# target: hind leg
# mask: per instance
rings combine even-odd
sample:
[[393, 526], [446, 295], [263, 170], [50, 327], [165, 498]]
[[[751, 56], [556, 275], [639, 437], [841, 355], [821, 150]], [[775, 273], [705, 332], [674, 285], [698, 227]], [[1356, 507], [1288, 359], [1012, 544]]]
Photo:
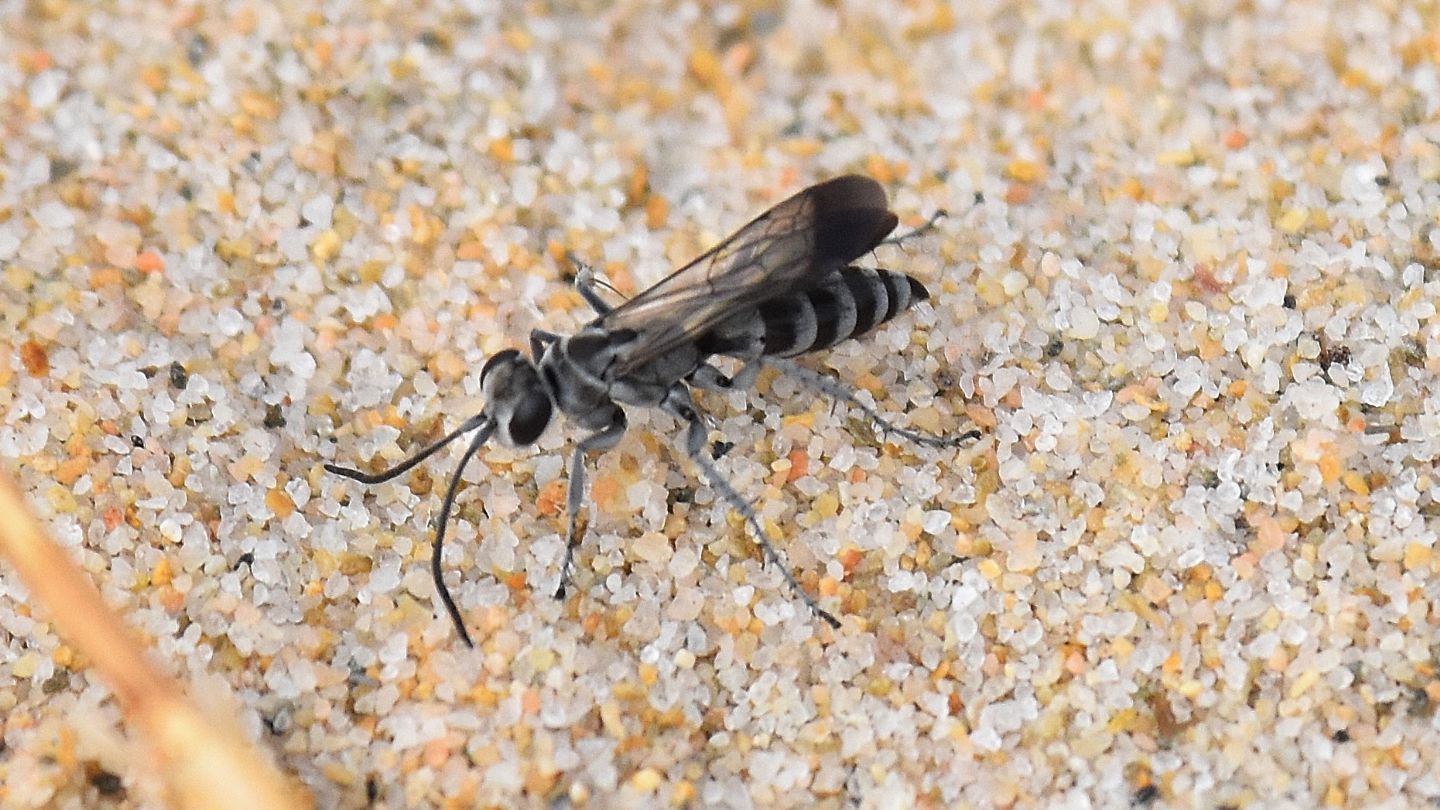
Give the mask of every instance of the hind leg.
[[936, 436], [898, 426], [882, 415], [875, 409], [861, 401], [851, 388], [835, 378], [799, 365], [784, 360], [775, 362], [785, 373], [817, 389], [827, 395], [860, 410], [886, 433], [892, 433], [920, 445], [934, 447], [955, 447], [981, 436], [981, 432], [975, 428], [956, 436]]
[[603, 316], [612, 311], [614, 307], [599, 296], [599, 288], [609, 289], [619, 295], [618, 291], [608, 283], [599, 278], [593, 269], [573, 254], [567, 254], [568, 259], [576, 266], [576, 274], [574, 284], [577, 291], [591, 308], [599, 316]]
[[878, 244], [883, 245], [901, 245], [905, 242], [923, 235], [934, 229], [939, 220], [948, 216], [948, 212], [943, 209], [938, 209], [926, 222], [911, 230], [888, 238]]
[[797, 596], [819, 617], [832, 627], [838, 629], [841, 625], [835, 617], [821, 607], [795, 578], [770, 541], [753, 508], [734, 488], [705, 455], [703, 451], [705, 440], [704, 424], [683, 384], [677, 384], [670, 391], [661, 407], [687, 424], [683, 445], [684, 451], [702, 472], [707, 483], [744, 517], [762, 551], [765, 561], [774, 565]]

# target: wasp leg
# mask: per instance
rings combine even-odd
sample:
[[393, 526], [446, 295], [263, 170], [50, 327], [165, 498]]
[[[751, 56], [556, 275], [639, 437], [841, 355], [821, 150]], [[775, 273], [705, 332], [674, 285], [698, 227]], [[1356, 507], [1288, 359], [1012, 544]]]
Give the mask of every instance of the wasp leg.
[[934, 229], [939, 220], [948, 216], [948, 212], [943, 209], [937, 209], [926, 222], [911, 230], [888, 238], [878, 244], [883, 245], [901, 245], [905, 242], [925, 234]]
[[982, 435], [979, 430], [972, 429], [953, 437], [937, 436], [900, 427], [884, 417], [872, 407], [860, 401], [852, 390], [839, 381], [825, 374], [785, 361], [776, 361], [775, 364], [788, 374], [818, 389], [823, 393], [857, 408], [873, 421], [878, 424], [883, 432], [892, 433], [919, 445], [942, 448], [959, 446]]
[[714, 391], [728, 391], [734, 387], [733, 379], [727, 376], [714, 365], [707, 363], [703, 363], [690, 374], [688, 378], [690, 383], [703, 390]]
[[763, 323], [757, 320], [750, 324], [737, 330], [732, 334], [727, 334], [719, 341], [723, 346], [719, 353], [739, 361], [742, 365], [733, 377], [725, 375], [711, 363], [703, 363], [688, 377], [691, 383], [705, 390], [723, 391], [738, 388], [747, 388], [752, 385], [760, 369], [764, 352]]
[[761, 365], [760, 359], [756, 357], [743, 360], [743, 365], [734, 376], [727, 376], [712, 364], [705, 363], [698, 367], [688, 378], [689, 382], [702, 390], [717, 391], [727, 391], [738, 388], [748, 388], [758, 375]]
[[538, 365], [546, 348], [551, 344], [558, 342], [561, 338], [560, 335], [539, 329], [533, 329], [530, 334], [530, 346], [532, 355], [534, 362]]
[[842, 625], [835, 617], [819, 606], [811, 595], [797, 581], [770, 541], [754, 510], [705, 456], [703, 450], [706, 438], [704, 424], [684, 384], [676, 384], [669, 391], [660, 407], [688, 424], [683, 448], [689, 457], [701, 470], [710, 486], [721, 494], [726, 501], [743, 516], [751, 528], [757, 543], [762, 550], [765, 561], [774, 565], [797, 596], [819, 617], [836, 630]]
[[597, 315], [604, 316], [614, 309], [598, 295], [597, 289], [600, 285], [588, 266], [583, 266], [577, 274], [575, 281], [576, 290]]
[[573, 254], [567, 254], [568, 259], [576, 266], [576, 273], [574, 283], [577, 291], [597, 315], [602, 317], [612, 311], [614, 307], [600, 297], [598, 289], [603, 288], [623, 297], [612, 285], [597, 276], [593, 269]]
[[601, 430], [586, 437], [577, 444], [572, 455], [567, 496], [568, 529], [565, 556], [561, 567], [560, 580], [554, 595], [556, 599], [564, 599], [572, 568], [574, 554], [581, 538], [578, 529], [578, 515], [581, 508], [586, 488], [585, 455], [591, 450], [606, 450], [615, 446], [626, 431], [628, 422], [623, 411], [616, 407], [611, 424]]

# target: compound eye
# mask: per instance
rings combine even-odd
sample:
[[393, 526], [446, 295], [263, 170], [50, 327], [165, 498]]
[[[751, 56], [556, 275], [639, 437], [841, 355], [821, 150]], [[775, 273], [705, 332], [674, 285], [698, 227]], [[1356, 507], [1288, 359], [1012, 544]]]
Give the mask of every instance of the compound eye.
[[508, 426], [509, 438], [514, 445], [523, 446], [534, 443], [547, 426], [552, 416], [552, 404], [542, 389], [537, 388], [526, 393], [513, 412]]
[[521, 353], [513, 348], [503, 350], [490, 357], [483, 365], [480, 373], [480, 377], [482, 385], [492, 371], [502, 363], [507, 364], [513, 361]]

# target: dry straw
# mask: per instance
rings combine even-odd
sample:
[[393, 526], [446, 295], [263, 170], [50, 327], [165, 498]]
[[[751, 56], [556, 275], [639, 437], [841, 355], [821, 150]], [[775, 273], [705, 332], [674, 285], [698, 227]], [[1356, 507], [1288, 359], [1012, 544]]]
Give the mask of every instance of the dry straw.
[[148, 657], [138, 636], [107, 606], [90, 580], [46, 533], [9, 476], [0, 476], [0, 555], [16, 568], [35, 601], [46, 609], [63, 637], [92, 664], [114, 691], [127, 718], [149, 740], [174, 807], [246, 810], [277, 810], [311, 806], [310, 798], [251, 745], [233, 722], [202, 709], [186, 697], [180, 683], [163, 673]]

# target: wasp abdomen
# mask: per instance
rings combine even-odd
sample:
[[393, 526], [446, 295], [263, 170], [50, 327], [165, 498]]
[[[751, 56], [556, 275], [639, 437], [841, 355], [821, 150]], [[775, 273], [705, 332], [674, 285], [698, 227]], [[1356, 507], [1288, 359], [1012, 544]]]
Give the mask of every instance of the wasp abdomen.
[[845, 267], [829, 275], [819, 284], [807, 290], [780, 296], [765, 302], [757, 308], [763, 328], [763, 353], [767, 355], [792, 356], [829, 347], [844, 340], [861, 335], [888, 321], [916, 302], [928, 298], [928, 291], [919, 281], [908, 275], [881, 269]]

